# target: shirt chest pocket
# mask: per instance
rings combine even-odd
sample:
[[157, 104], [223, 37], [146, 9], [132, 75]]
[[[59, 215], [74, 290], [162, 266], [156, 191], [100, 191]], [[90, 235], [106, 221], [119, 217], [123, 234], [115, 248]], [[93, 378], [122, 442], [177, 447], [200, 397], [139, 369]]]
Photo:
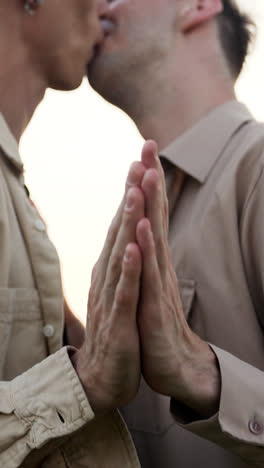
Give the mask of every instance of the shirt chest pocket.
[[[152, 392], [142, 377], [138, 394], [132, 402], [121, 409], [121, 412], [130, 431], [139, 431], [159, 435], [163, 435], [175, 424], [175, 420], [170, 409], [171, 398]], [[178, 283], [180, 288], [184, 313], [187, 321], [189, 318], [195, 295], [195, 281], [190, 279], [178, 279]]]
[[0, 288], [0, 380], [10, 380], [46, 357], [47, 353], [45, 339], [43, 333], [43, 324], [39, 296], [37, 290], [32, 288]]

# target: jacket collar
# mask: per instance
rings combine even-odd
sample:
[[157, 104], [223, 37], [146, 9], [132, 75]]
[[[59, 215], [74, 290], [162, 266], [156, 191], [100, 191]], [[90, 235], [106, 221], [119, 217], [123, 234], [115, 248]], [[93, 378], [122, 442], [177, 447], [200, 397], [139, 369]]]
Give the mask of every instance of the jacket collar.
[[242, 126], [246, 123], [253, 120], [252, 116], [245, 106], [237, 101], [231, 101], [215, 109], [191, 128], [173, 142], [164, 150], [159, 154], [174, 165], [178, 167], [201, 183], [204, 183], [215, 164], [217, 160], [221, 155], [225, 147], [229, 140], [238, 130]]
[[2, 114], [0, 112], [0, 149], [2, 149], [4, 155], [19, 172], [23, 172], [23, 163], [22, 163], [18, 148], [18, 144], [16, 140], [10, 130]]

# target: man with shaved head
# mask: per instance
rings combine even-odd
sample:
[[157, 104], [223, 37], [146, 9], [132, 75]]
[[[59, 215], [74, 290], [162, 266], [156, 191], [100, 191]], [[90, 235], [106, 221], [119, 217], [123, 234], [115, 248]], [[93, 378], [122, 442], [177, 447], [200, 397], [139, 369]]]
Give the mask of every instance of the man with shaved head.
[[[264, 200], [264, 129], [235, 97], [234, 84], [242, 68], [249, 49], [253, 26], [249, 17], [241, 12], [233, 0], [112, 0], [102, 9], [100, 17], [104, 32], [104, 40], [88, 68], [89, 83], [107, 100], [123, 109], [134, 121], [145, 139], [152, 138], [158, 142], [160, 158], [165, 172], [170, 227], [168, 235], [170, 252], [167, 243], [167, 212], [161, 203], [159, 220], [153, 226], [152, 248], [146, 247], [139, 229], [138, 239], [143, 255], [142, 290], [137, 318], [140, 335], [142, 377], [139, 392], [131, 403], [122, 407], [122, 414], [131, 432], [143, 468], [188, 468], [210, 466], [217, 468], [238, 468], [264, 465], [264, 348], [263, 344], [264, 308], [263, 246], [264, 230], [263, 212]], [[151, 218], [154, 206], [147, 202], [146, 213]]]

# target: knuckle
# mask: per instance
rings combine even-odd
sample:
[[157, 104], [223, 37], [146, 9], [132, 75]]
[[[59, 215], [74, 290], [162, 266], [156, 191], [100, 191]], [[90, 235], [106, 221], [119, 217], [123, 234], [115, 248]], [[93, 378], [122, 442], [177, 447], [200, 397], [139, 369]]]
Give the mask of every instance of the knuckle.
[[126, 245], [133, 239], [133, 237], [136, 227], [137, 221], [136, 223], [137, 219], [133, 214], [134, 213], [127, 213], [124, 217], [124, 219], [122, 225], [122, 235], [120, 239], [121, 244], [125, 246]]
[[115, 239], [118, 233], [119, 226], [117, 222], [116, 217], [110, 226], [108, 230], [107, 238], [110, 243], [112, 243]]
[[126, 291], [122, 289], [123, 290], [118, 290], [116, 291], [115, 300], [115, 304], [117, 309], [119, 309], [126, 305], [130, 302], [131, 298], [131, 296], [128, 291]]
[[105, 308], [109, 307], [110, 306], [108, 305], [113, 303], [114, 295], [115, 297], [116, 286], [114, 282], [109, 282], [103, 289], [102, 295], [103, 297], [103, 301]]
[[139, 161], [134, 161], [131, 165], [129, 171], [127, 182], [127, 187], [133, 186], [139, 182], [141, 177], [142, 177], [144, 171], [144, 167], [142, 163]]
[[110, 278], [112, 278], [115, 280], [120, 274], [122, 262], [123, 257], [120, 252], [115, 252], [112, 256], [110, 264]]
[[130, 235], [129, 234], [134, 228], [136, 224], [137, 214], [137, 207], [138, 206], [134, 205], [133, 209], [128, 211], [124, 210], [124, 215], [122, 221], [122, 227], [123, 237], [126, 238]]
[[109, 268], [107, 275], [105, 286], [106, 291], [111, 295], [115, 291], [121, 272], [121, 266], [122, 258], [120, 254], [115, 254], [112, 258], [110, 263]]
[[88, 294], [88, 311], [93, 310], [97, 301], [96, 295], [94, 291], [94, 289], [91, 285], [91, 287]]

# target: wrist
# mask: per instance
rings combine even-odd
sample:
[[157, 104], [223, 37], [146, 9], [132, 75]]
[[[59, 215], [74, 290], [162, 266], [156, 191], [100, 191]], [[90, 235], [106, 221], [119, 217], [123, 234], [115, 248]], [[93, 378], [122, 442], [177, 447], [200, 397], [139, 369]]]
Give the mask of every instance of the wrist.
[[193, 353], [186, 363], [182, 365], [180, 370], [181, 392], [176, 392], [173, 396], [176, 400], [180, 401], [200, 415], [204, 418], [208, 418], [211, 417], [219, 411], [221, 388], [221, 376], [218, 361], [215, 354], [209, 346], [208, 344], [199, 340], [200, 342], [198, 349], [193, 350]]
[[85, 351], [83, 347], [79, 350], [72, 348], [69, 353], [70, 359], [85, 392], [90, 405], [95, 415], [102, 414], [114, 409], [114, 407], [109, 400], [109, 398], [104, 397], [100, 387], [93, 376], [86, 359]]

